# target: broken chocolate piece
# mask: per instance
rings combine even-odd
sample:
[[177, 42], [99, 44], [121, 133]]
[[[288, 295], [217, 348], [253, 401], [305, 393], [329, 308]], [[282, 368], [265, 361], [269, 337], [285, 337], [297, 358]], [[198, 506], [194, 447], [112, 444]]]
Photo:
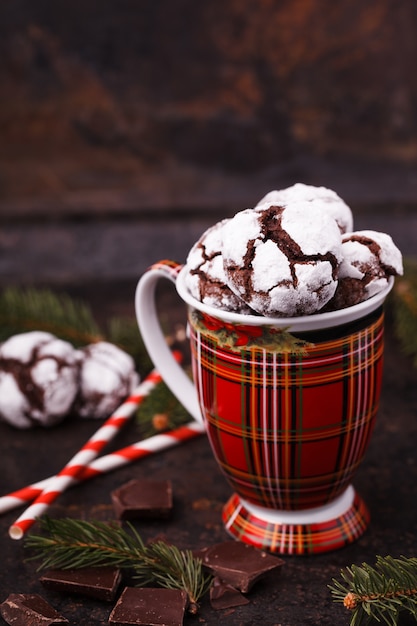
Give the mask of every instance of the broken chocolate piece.
[[40, 581], [45, 588], [56, 591], [79, 594], [101, 600], [110, 601], [114, 599], [121, 580], [121, 573], [118, 569], [107, 567], [88, 567], [90, 568], [60, 570], [60, 569], [49, 570], [41, 576]]
[[203, 554], [202, 563], [209, 571], [245, 594], [252, 588], [253, 584], [270, 572], [279, 568], [284, 564], [283, 560], [264, 551], [258, 549], [250, 545], [231, 540], [220, 543], [208, 548]]
[[160, 518], [165, 519], [171, 516], [173, 503], [172, 498], [172, 488], [171, 481], [167, 480], [137, 480], [133, 479], [111, 493], [112, 503], [118, 518], [122, 520], [129, 520], [137, 518]]
[[225, 582], [218, 577], [214, 577], [210, 590], [210, 598], [211, 606], [216, 610], [225, 609], [248, 604], [249, 600], [238, 590], [230, 584]]
[[126, 587], [123, 592], [109, 617], [109, 623], [115, 626], [132, 626], [136, 625], [145, 626], [182, 626], [187, 602], [187, 595], [185, 591], [173, 589], [161, 588], [142, 588]]
[[15, 626], [49, 626], [61, 624], [67, 624], [70, 622], [58, 613], [47, 601], [37, 594], [12, 593], [8, 597], [0, 606], [0, 612], [6, 623]]

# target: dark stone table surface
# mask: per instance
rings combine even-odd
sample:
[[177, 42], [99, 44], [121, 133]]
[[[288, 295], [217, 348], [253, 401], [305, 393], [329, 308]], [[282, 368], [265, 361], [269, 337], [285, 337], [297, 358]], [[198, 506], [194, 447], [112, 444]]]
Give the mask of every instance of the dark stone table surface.
[[[372, 518], [368, 531], [354, 544], [336, 552], [310, 557], [283, 556], [285, 564], [278, 575], [271, 575], [258, 583], [249, 594], [250, 603], [245, 606], [219, 611], [212, 610], [207, 598], [202, 600], [199, 615], [185, 617], [185, 624], [235, 626], [257, 624], [280, 626], [341, 626], [349, 624], [349, 613], [341, 606], [333, 602], [327, 586], [343, 567], [364, 562], [374, 563], [376, 555], [417, 556], [417, 461], [416, 454], [417, 432], [417, 372], [410, 359], [403, 354], [394, 335], [391, 316], [388, 310], [384, 382], [379, 413], [373, 437], [364, 462], [358, 470], [354, 484], [368, 504]], [[132, 478], [149, 477], [172, 480], [174, 495], [174, 515], [171, 521], [137, 523], [137, 528], [145, 539], [161, 535], [182, 548], [197, 549], [228, 538], [221, 521], [221, 509], [230, 494], [230, 488], [216, 465], [205, 437], [201, 436], [171, 450], [159, 453], [71, 489], [61, 496], [50, 509], [50, 516], [67, 516], [88, 519], [110, 519], [114, 516], [109, 492]], [[98, 427], [97, 421], [70, 419], [51, 429], [18, 431], [0, 422], [0, 490], [2, 494], [58, 472]], [[40, 593], [75, 626], [106, 624], [113, 605], [74, 596], [67, 596], [42, 589], [35, 563], [25, 560], [28, 555], [23, 543], [9, 539], [8, 528], [18, 515], [19, 510], [0, 516], [0, 602], [13, 592]], [[134, 283], [72, 285], [71, 293], [85, 298], [102, 318], [111, 313], [132, 313]], [[137, 425], [131, 421], [107, 449], [116, 449], [138, 440]], [[181, 318], [183, 313], [170, 292], [162, 297], [172, 320]], [[410, 624], [410, 620], [402, 619], [401, 624]]]

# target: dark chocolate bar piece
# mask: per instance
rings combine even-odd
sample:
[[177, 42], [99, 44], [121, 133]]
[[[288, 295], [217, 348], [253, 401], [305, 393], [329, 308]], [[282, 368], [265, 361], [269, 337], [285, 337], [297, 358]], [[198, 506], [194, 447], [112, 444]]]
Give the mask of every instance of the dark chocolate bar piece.
[[232, 540], [213, 545], [202, 553], [202, 563], [209, 571], [242, 592], [247, 593], [256, 582], [270, 572], [278, 569], [284, 564], [283, 560], [264, 551], [258, 549], [248, 544]]
[[225, 609], [248, 604], [249, 600], [238, 590], [230, 584], [225, 582], [218, 577], [215, 577], [210, 588], [210, 598], [211, 606], [216, 610]]
[[159, 588], [142, 588], [126, 587], [120, 597], [109, 618], [109, 624], [116, 626], [182, 626], [187, 602], [187, 595], [185, 591], [173, 589]]
[[129, 520], [137, 518], [159, 518], [165, 519], [171, 516], [173, 504], [172, 489], [171, 481], [167, 480], [149, 480], [145, 479], [139, 480], [133, 479], [111, 493], [112, 502], [117, 517], [122, 520]]
[[87, 567], [89, 568], [71, 569], [50, 569], [41, 576], [40, 581], [45, 588], [56, 591], [79, 594], [101, 600], [110, 601], [115, 598], [121, 579], [121, 573], [119, 569], [107, 567]]
[[61, 624], [67, 624], [70, 622], [58, 613], [47, 601], [37, 594], [12, 593], [7, 598], [0, 606], [0, 612], [6, 623], [15, 626], [49, 626]]

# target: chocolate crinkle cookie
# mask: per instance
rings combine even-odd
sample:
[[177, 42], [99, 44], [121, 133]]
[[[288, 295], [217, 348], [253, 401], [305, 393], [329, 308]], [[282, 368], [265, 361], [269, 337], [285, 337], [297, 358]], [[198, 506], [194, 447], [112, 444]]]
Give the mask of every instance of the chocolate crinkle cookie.
[[223, 265], [222, 246], [222, 235], [223, 229], [229, 220], [225, 219], [206, 230], [190, 251], [187, 258], [188, 272], [186, 276], [186, 284], [191, 294], [198, 300], [208, 305], [228, 311], [233, 311], [241, 313], [251, 313], [250, 308], [237, 294], [232, 291], [228, 285]]
[[0, 419], [19, 429], [26, 429], [37, 426], [49, 427], [58, 424], [71, 414], [76, 416], [105, 419], [111, 415], [133, 391], [139, 380], [132, 357], [113, 344], [106, 342], [98, 342], [77, 350], [70, 344], [47, 332], [33, 331], [12, 336], [0, 346]]
[[291, 317], [311, 314], [319, 311], [334, 295], [337, 285], [339, 265], [342, 259], [340, 230], [334, 218], [319, 209], [311, 212], [308, 202], [291, 202], [285, 206], [264, 204], [256, 209], [243, 210], [230, 219], [223, 229], [223, 245], [222, 250], [225, 272], [229, 287], [252, 309], [261, 315], [275, 317]]
[[301, 183], [297, 183], [289, 187], [279, 190], [274, 190], [269, 192], [259, 201], [257, 207], [267, 203], [271, 204], [286, 205], [293, 202], [307, 202], [309, 211], [323, 211], [331, 217], [336, 220], [341, 233], [344, 233], [353, 231], [353, 217], [352, 210], [336, 192], [323, 186], [318, 187]]
[[77, 352], [70, 343], [64, 341], [47, 332], [33, 331], [12, 336], [0, 346], [0, 418], [18, 428], [23, 429], [37, 425], [52, 426], [63, 420], [70, 410], [78, 390], [78, 368]]
[[109, 417], [133, 390], [139, 382], [139, 377], [135, 369], [135, 364], [132, 357], [112, 343], [102, 341], [86, 346], [78, 351], [80, 372], [79, 379], [79, 390], [74, 405], [74, 413], [81, 417], [102, 419]]
[[403, 265], [401, 253], [388, 234], [370, 230], [363, 230], [347, 234], [342, 237], [342, 251], [343, 259], [339, 268], [339, 279], [337, 288], [334, 296], [327, 306], [325, 310], [336, 310], [357, 304], [370, 298], [388, 286], [389, 277], [403, 274]]

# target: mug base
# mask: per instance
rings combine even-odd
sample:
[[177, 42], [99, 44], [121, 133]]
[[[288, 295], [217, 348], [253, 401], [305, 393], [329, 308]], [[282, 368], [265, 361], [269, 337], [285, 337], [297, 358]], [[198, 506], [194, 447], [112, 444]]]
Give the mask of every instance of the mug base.
[[237, 494], [233, 494], [223, 509], [223, 520], [226, 529], [231, 536], [240, 541], [277, 554], [305, 555], [322, 553], [339, 549], [355, 541], [365, 532], [370, 520], [369, 512], [363, 500], [350, 485], [339, 497], [325, 506], [299, 511], [279, 511], [258, 506], [240, 498]]

